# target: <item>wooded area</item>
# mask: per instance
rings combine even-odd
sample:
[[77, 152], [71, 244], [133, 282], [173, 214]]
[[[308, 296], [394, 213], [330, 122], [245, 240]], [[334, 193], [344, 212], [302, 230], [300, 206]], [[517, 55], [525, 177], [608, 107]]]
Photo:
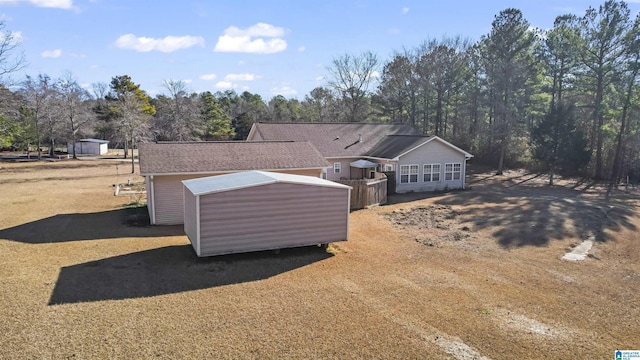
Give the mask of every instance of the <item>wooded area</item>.
[[[95, 137], [108, 140], [114, 145], [128, 149], [140, 141], [171, 140], [214, 140], [245, 139], [253, 122], [382, 122], [411, 124], [427, 135], [437, 135], [473, 153], [476, 161], [496, 166], [500, 174], [505, 167], [522, 166], [555, 174], [580, 175], [616, 181], [640, 176], [640, 98], [637, 90], [640, 67], [640, 18], [633, 19], [625, 2], [610, 0], [598, 7], [587, 9], [584, 14], [558, 16], [552, 29], [533, 29], [518, 9], [505, 9], [495, 16], [490, 32], [475, 43], [462, 37], [427, 39], [418, 47], [396, 50], [391, 59], [383, 62], [372, 52], [337, 55], [327, 69], [326, 86], [315, 88], [301, 100], [276, 96], [266, 101], [259, 95], [245, 91], [238, 95], [235, 91], [192, 93], [183, 81], [165, 80], [165, 93], [152, 98], [127, 75], [114, 76], [110, 83], [93, 84], [90, 91], [82, 87], [70, 72], [55, 80], [44, 74], [28, 77], [12, 87], [6, 82], [0, 93], [0, 148], [41, 149], [44, 143], [52, 152], [57, 144], [85, 137]], [[0, 39], [0, 76], [4, 77], [20, 68], [23, 63], [11, 31], [3, 31], [4, 37]]]

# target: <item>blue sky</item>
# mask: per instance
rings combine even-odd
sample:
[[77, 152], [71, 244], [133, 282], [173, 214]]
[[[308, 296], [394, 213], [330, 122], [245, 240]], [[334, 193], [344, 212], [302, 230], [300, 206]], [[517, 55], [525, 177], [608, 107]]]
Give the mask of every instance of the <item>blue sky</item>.
[[[13, 77], [19, 80], [26, 75], [47, 74], [55, 79], [70, 71], [84, 87], [97, 82], [109, 83], [112, 77], [127, 74], [152, 96], [166, 92], [161, 83], [168, 79], [185, 81], [189, 89], [196, 92], [232, 89], [260, 94], [267, 101], [276, 94], [303, 99], [314, 87], [326, 85], [327, 68], [332, 59], [343, 54], [370, 51], [378, 55], [383, 63], [397, 50], [417, 47], [426, 39], [457, 35], [475, 40], [488, 33], [494, 16], [507, 7], [519, 8], [533, 27], [550, 28], [557, 15], [569, 13], [582, 15], [589, 6], [597, 7], [605, 1], [571, 0], [454, 1], [411, 0], [407, 1], [353, 1], [349, 0], [293, 1], [246, 0], [241, 1], [81, 0], [0, 0], [0, 15], [8, 30], [16, 32], [29, 65]], [[633, 17], [640, 11], [640, 0], [628, 1]]]

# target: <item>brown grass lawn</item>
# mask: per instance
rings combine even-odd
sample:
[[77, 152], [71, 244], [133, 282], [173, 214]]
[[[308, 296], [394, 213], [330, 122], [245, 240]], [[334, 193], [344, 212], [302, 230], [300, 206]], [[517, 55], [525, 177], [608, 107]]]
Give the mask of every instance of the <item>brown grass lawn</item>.
[[[133, 226], [127, 223], [139, 214], [139, 209], [123, 209], [123, 205], [139, 200], [135, 195], [113, 196], [116, 170], [114, 161], [64, 161], [58, 162], [0, 163], [0, 359], [40, 358], [299, 358], [609, 359], [616, 349], [640, 349], [640, 301], [639, 196], [637, 190], [609, 190], [587, 182], [565, 181], [549, 189], [541, 177], [512, 171], [500, 177], [481, 172], [470, 177], [471, 190], [434, 195], [414, 194], [394, 197], [391, 205], [351, 213], [350, 241], [333, 244], [327, 252], [315, 247], [197, 259], [180, 227]], [[560, 261], [561, 255], [584, 239], [592, 237], [598, 240], [587, 260], [579, 263]], [[121, 164], [119, 182], [141, 182], [141, 177], [126, 175], [127, 165]]]

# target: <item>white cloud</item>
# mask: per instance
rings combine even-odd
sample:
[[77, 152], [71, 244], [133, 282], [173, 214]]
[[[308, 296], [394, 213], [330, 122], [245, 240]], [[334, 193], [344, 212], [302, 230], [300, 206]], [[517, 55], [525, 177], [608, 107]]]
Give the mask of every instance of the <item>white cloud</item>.
[[127, 49], [143, 52], [158, 51], [166, 53], [199, 45], [199, 46], [204, 47], [204, 38], [197, 36], [165, 36], [167, 37], [157, 39], [145, 37], [137, 37], [133, 34], [127, 34], [121, 36], [116, 40], [115, 44], [118, 48]]
[[25, 2], [29, 4], [33, 5], [37, 7], [49, 8], [68, 9], [73, 9], [73, 0], [28, 0], [24, 1], [14, 0], [0, 0], [0, 5], [5, 4], [16, 4], [21, 2]]
[[272, 96], [273, 95], [281, 95], [287, 97], [291, 97], [297, 95], [297, 91], [289, 86], [283, 86], [281, 87], [275, 87], [271, 89]]
[[192, 83], [192, 79], [185, 79], [182, 81], [186, 84], [188, 84]]
[[227, 74], [223, 80], [231, 82], [236, 81], [252, 81], [256, 79], [260, 78], [260, 76], [254, 74], [247, 73], [243, 74]]
[[301, 46], [298, 48], [298, 52], [302, 52], [306, 51], [306, 47], [305, 46]]
[[317, 81], [324, 81], [325, 79], [325, 77], [323, 76], [319, 76], [314, 79]]
[[[219, 38], [215, 46], [214, 51], [219, 52], [231, 52], [252, 53], [267, 54], [280, 52], [286, 50], [287, 46], [286, 41], [281, 38], [286, 32], [284, 28], [278, 27], [264, 23], [259, 23], [246, 29], [241, 29], [234, 26], [228, 27]], [[267, 40], [263, 38], [273, 38]]]
[[202, 80], [206, 80], [207, 81], [213, 80], [218, 76], [215, 74], [205, 74], [198, 77]]
[[402, 14], [407, 14], [409, 12], [409, 8], [407, 7], [403, 7], [402, 10]]
[[229, 81], [221, 81], [215, 84], [216, 89], [217, 88], [224, 89], [231, 89], [237, 87], [237, 84], [235, 84]]
[[387, 30], [387, 33], [392, 35], [396, 35], [400, 34], [400, 30], [396, 28], [391, 28]]
[[53, 50], [46, 50], [42, 52], [41, 53], [41, 57], [46, 58], [59, 58], [62, 54], [62, 50], [60, 49], [57, 49]]
[[262, 23], [258, 23], [246, 29], [240, 29], [234, 26], [231, 26], [224, 30], [224, 34], [235, 37], [241, 37], [245, 36], [254, 37], [281, 37], [285, 35], [285, 29], [281, 27], [277, 27], [270, 24]]
[[380, 78], [380, 74], [379, 72], [374, 70], [374, 71], [371, 72], [370, 75], [372, 78], [376, 79]]

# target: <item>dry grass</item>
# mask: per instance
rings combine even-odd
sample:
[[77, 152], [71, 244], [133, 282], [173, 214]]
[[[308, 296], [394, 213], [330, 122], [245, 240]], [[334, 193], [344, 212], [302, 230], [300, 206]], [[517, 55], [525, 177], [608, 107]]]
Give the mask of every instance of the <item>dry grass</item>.
[[[638, 197], [636, 192], [608, 191], [589, 183], [561, 181], [551, 189], [533, 175], [512, 172], [499, 177], [484, 173], [471, 178], [473, 190], [437, 195], [413, 194], [395, 198], [404, 202], [351, 213], [350, 241], [332, 244], [326, 253], [320, 247], [197, 259], [180, 227], [130, 226], [126, 220], [141, 210], [122, 206], [139, 201], [131, 195], [113, 197], [113, 185], [116, 181], [115, 162], [66, 161], [53, 163], [0, 163], [0, 358], [445, 358], [472, 359], [609, 358], [617, 348], [639, 348], [640, 319], [640, 267]], [[574, 263], [559, 260], [565, 251], [589, 235], [598, 240], [587, 262]], [[469, 233], [465, 238], [447, 237], [446, 230]], [[401, 224], [387, 219], [394, 211], [402, 216]], [[417, 239], [432, 241], [438, 246], [427, 246]], [[118, 182], [127, 182], [121, 170]], [[142, 179], [133, 175], [132, 183]]]

